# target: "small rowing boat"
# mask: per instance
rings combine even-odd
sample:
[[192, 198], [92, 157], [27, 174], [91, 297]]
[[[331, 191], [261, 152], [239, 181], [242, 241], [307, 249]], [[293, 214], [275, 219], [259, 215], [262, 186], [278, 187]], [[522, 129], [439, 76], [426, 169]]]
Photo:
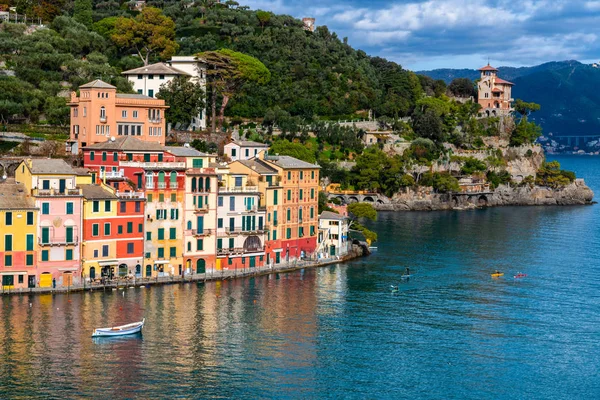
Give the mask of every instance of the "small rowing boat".
[[515, 280], [516, 279], [527, 277], [527, 274], [525, 274], [520, 272], [515, 275], [514, 276]]
[[145, 317], [141, 322], [137, 322], [125, 325], [107, 328], [96, 328], [93, 333], [92, 337], [121, 336], [135, 334], [141, 332], [145, 322]]

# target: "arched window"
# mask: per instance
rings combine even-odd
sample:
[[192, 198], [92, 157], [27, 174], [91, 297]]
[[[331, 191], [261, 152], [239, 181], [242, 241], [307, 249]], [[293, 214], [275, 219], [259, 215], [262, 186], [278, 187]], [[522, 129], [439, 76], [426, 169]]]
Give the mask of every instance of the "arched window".
[[100, 109], [100, 116], [101, 120], [106, 119], [106, 110], [104, 106], [103, 105]]
[[188, 221], [187, 224], [187, 229], [190, 230], [192, 229], [192, 221]]
[[165, 182], [165, 175], [164, 171], [159, 171], [158, 176], [158, 187], [159, 189], [164, 188], [166, 187]]
[[146, 175], [146, 185], [145, 185], [147, 189], [152, 189], [154, 188], [153, 173], [151, 172], [147, 172]]
[[202, 191], [204, 186], [204, 178], [200, 177], [198, 182], [198, 191]]
[[177, 173], [176, 171], [172, 171], [170, 174], [170, 188], [177, 188]]
[[210, 192], [210, 179], [208, 176], [205, 181], [205, 190], [206, 192]]
[[194, 192], [196, 191], [197, 187], [197, 182], [195, 176], [193, 179], [192, 177], [191, 186], [191, 191]]

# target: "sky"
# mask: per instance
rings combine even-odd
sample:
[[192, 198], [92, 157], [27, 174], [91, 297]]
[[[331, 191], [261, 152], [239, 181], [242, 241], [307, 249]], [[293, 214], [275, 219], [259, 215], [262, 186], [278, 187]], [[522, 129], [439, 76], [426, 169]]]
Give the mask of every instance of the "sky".
[[307, 17], [316, 18], [316, 25], [326, 25], [341, 38], [348, 37], [349, 44], [374, 56], [380, 56], [394, 61], [411, 70], [427, 70], [439, 68], [478, 68], [490, 62], [493, 66], [531, 66], [550, 61], [575, 60], [587, 63], [600, 61], [600, 0], [431, 0], [427, 1], [413, 0], [381, 1], [381, 0], [239, 0], [240, 4], [280, 14], [288, 14], [298, 18]]

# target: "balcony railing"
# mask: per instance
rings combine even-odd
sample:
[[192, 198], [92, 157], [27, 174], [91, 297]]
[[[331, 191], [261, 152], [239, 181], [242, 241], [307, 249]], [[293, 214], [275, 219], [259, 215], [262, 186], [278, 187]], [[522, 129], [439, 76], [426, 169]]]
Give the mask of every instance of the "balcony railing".
[[42, 237], [38, 237], [38, 242], [40, 246], [55, 246], [74, 245], [78, 244], [78, 236], [74, 234], [72, 238], [60, 237], [51, 237], [48, 241], [44, 241]]
[[185, 169], [187, 163], [183, 162], [170, 162], [166, 161], [158, 162], [129, 161], [123, 161], [119, 163], [123, 167], [128, 167], [148, 169]]
[[107, 179], [120, 179], [124, 178], [124, 170], [112, 171], [114, 170], [108, 170], [110, 171], [105, 171], [102, 173], [100, 175], [101, 178], [105, 177]]
[[165, 189], [167, 185], [166, 186], [166, 182], [158, 182], [157, 185], [158, 189]]
[[225, 232], [229, 235], [233, 235], [240, 234], [244, 235], [263, 234], [270, 229], [267, 225], [265, 225], [261, 227], [260, 226], [255, 228], [256, 229], [242, 229], [242, 227], [235, 227], [232, 229], [229, 227], [225, 228]]
[[116, 194], [118, 197], [123, 198], [136, 198], [143, 199], [145, 198], [143, 192], [121, 192], [117, 191]]
[[219, 187], [219, 192], [222, 193], [247, 193], [258, 192], [258, 186], [234, 186], [232, 187]]
[[204, 229], [200, 231], [196, 229], [193, 229], [192, 231], [191, 229], [192, 235], [197, 236], [209, 236], [213, 234], [213, 229]]
[[39, 197], [62, 196], [76, 196], [82, 194], [81, 189], [77, 188], [71, 189], [66, 189], [62, 191], [58, 189], [53, 188], [49, 189], [33, 189], [33, 195]]
[[170, 182], [169, 186], [171, 190], [172, 189], [178, 189], [178, 183], [176, 182]]
[[105, 116], [100, 116], [100, 122], [105, 123], [107, 122], [107, 117]]
[[217, 255], [219, 256], [234, 255], [241, 255], [251, 253], [260, 253], [265, 251], [265, 246], [260, 246], [262, 247], [253, 247], [243, 248], [239, 247], [235, 248], [225, 248], [217, 249]]
[[205, 204], [201, 206], [196, 205], [195, 208], [194, 212], [197, 213], [206, 213], [210, 210], [209, 209], [207, 204]]

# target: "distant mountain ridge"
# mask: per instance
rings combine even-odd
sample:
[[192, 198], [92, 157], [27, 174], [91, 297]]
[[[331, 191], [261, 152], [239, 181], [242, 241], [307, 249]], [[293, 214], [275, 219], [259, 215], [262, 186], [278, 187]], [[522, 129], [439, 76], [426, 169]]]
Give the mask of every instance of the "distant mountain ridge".
[[[515, 83], [513, 90], [513, 98], [541, 104], [541, 110], [531, 116], [542, 125], [545, 135], [552, 134], [553, 136], [600, 135], [600, 78], [600, 69], [574, 60], [550, 62], [530, 67], [498, 67], [500, 77]], [[442, 79], [448, 83], [457, 78], [467, 78], [474, 80], [479, 78], [479, 72], [475, 69], [437, 69], [430, 71], [420, 71], [416, 73], [428, 76], [434, 79]]]

